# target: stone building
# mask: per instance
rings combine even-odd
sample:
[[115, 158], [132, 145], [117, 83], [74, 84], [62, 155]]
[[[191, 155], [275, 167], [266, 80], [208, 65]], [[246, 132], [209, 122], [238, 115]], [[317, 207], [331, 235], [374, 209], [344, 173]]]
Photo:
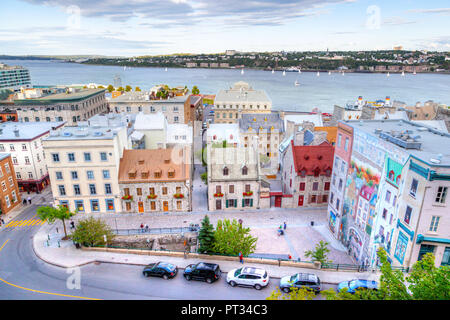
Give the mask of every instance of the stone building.
[[10, 211], [20, 204], [21, 199], [14, 169], [11, 159], [10, 153], [0, 153], [0, 215], [6, 215]]
[[124, 212], [157, 212], [180, 211], [192, 211], [192, 165], [190, 152], [190, 148], [170, 148], [168, 149], [159, 149], [149, 150], [145, 149], [137, 150], [125, 150], [120, 161], [120, 168], [118, 176], [122, 206]]

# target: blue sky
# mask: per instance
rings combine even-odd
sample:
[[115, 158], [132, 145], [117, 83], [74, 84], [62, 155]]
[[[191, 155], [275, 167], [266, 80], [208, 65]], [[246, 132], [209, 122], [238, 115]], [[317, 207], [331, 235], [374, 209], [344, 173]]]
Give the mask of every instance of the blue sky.
[[425, 1], [399, 0], [389, 1], [339, 0], [191, 0], [106, 0], [102, 1], [84, 0], [2, 0], [0, 15], [0, 54], [96, 54], [114, 56], [125, 56], [179, 53], [203, 53], [224, 52], [227, 48], [241, 51], [316, 50], [374, 50], [392, 49], [394, 45], [401, 45], [408, 50], [427, 50], [450, 51], [450, 6], [448, 0]]

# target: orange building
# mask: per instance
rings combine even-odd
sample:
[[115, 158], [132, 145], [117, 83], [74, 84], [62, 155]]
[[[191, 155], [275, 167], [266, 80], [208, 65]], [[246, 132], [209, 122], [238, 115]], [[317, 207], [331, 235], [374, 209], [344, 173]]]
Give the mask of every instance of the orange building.
[[18, 112], [6, 109], [1, 111], [0, 112], [0, 122], [12, 121], [17, 122], [18, 120], [17, 113]]
[[316, 127], [315, 126], [314, 131], [326, 131], [327, 133], [327, 140], [330, 144], [334, 146], [336, 142], [337, 132], [337, 127], [335, 126], [328, 126], [326, 127]]
[[5, 215], [14, 208], [19, 205], [21, 200], [17, 182], [16, 180], [16, 176], [10, 154], [8, 153], [0, 153], [0, 215]]

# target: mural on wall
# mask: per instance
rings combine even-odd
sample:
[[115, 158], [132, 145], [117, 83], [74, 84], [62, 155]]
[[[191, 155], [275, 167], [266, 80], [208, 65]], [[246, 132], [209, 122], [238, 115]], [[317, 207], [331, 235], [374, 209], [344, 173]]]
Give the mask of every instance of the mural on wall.
[[364, 161], [352, 156], [347, 178], [344, 202], [343, 213], [346, 217], [346, 222], [344, 228], [344, 237], [347, 241], [350, 253], [357, 261], [368, 262], [367, 251], [367, 247], [371, 232], [375, 214], [375, 208], [380, 180], [381, 175], [380, 170], [369, 165]]

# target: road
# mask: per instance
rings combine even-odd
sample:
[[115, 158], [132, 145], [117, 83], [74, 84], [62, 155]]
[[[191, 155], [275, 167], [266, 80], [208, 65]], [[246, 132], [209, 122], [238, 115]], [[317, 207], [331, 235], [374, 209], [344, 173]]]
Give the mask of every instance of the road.
[[[218, 281], [212, 284], [196, 281], [186, 281], [182, 276], [182, 268], [174, 279], [167, 280], [151, 277], [146, 279], [142, 274], [142, 267], [138, 266], [119, 264], [89, 264], [80, 268], [80, 289], [69, 289], [67, 285], [68, 279], [72, 274], [67, 272], [68, 270], [45, 263], [36, 256], [32, 248], [32, 238], [40, 226], [30, 226], [6, 228], [0, 227], [0, 299], [6, 300], [11, 299], [43, 300], [64, 299], [116, 299], [120, 300], [135, 299], [141, 300], [146, 299], [206, 300], [214, 299], [219, 300], [263, 300], [274, 290], [279, 283], [279, 279], [273, 278], [267, 287], [259, 291], [252, 288], [237, 287], [233, 288], [225, 282], [226, 274]], [[13, 220], [30, 220], [37, 219], [36, 214], [37, 205], [30, 205], [26, 210]], [[324, 285], [324, 290], [332, 287], [336, 289], [336, 285]], [[315, 299], [323, 299], [320, 295]]]

